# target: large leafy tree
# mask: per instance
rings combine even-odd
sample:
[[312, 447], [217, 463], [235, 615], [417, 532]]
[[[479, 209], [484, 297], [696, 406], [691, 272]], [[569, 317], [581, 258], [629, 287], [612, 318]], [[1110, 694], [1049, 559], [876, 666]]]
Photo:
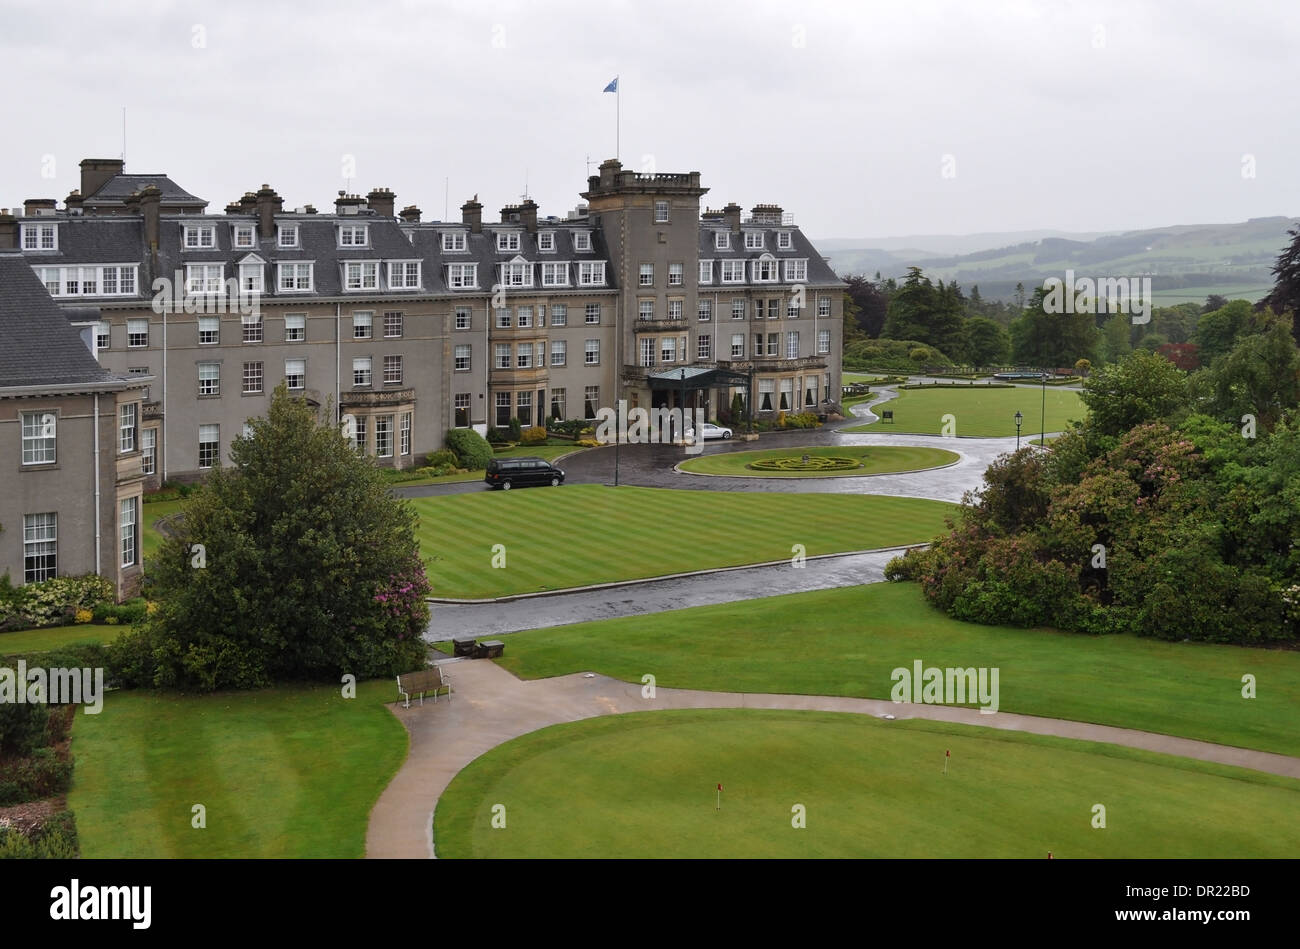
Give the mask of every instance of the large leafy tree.
[[873, 282], [864, 275], [851, 275], [846, 278], [846, 294], [857, 309], [855, 315], [856, 323], [864, 335], [873, 338], [878, 337], [885, 322], [888, 303], [888, 295], [878, 282]]
[[1097, 369], [1084, 383], [1081, 398], [1089, 410], [1089, 425], [1098, 435], [1117, 436], [1141, 424], [1166, 418], [1185, 408], [1187, 401], [1187, 387], [1186, 374], [1160, 355], [1139, 348], [1118, 363]]
[[911, 267], [902, 285], [890, 298], [881, 337], [890, 339], [918, 341], [939, 349], [958, 359], [954, 351], [961, 347], [962, 314], [965, 308], [965, 301], [954, 284], [949, 286], [936, 285], [916, 267]]
[[1017, 363], [1046, 367], [1070, 367], [1081, 357], [1096, 362], [1101, 336], [1092, 313], [1049, 313], [1048, 292], [1040, 287], [1036, 291], [1024, 313], [1011, 324], [1012, 357]]
[[1292, 318], [1288, 315], [1278, 317], [1267, 310], [1257, 318], [1263, 331], [1245, 334], [1229, 353], [1217, 361], [1206, 382], [1212, 389], [1210, 413], [1228, 421], [1239, 422], [1247, 414], [1254, 415], [1260, 427], [1270, 431], [1285, 410], [1295, 407], [1300, 399], [1300, 357], [1292, 333]]
[[1250, 303], [1244, 300], [1234, 300], [1215, 310], [1202, 315], [1198, 323], [1194, 341], [1198, 344], [1201, 365], [1209, 366], [1231, 350], [1241, 335], [1248, 331], [1251, 321], [1252, 312]]
[[145, 684], [205, 689], [254, 687], [288, 679], [333, 680], [349, 673], [361, 678], [394, 674], [423, 666], [426, 652], [421, 636], [428, 622], [427, 586], [415, 536], [416, 517], [407, 503], [392, 496], [374, 464], [359, 455], [339, 431], [302, 400], [290, 397], [282, 385], [275, 393], [267, 417], [252, 420], [250, 433], [233, 441], [230, 468], [217, 467], [187, 503], [182, 523], [148, 564], [148, 595], [158, 606], [141, 631], [120, 644], [119, 657], [128, 678]]
[[1003, 365], [1010, 355], [1010, 342], [1008, 333], [1002, 326], [990, 319], [983, 317], [975, 317], [967, 320], [964, 326], [965, 336], [965, 352], [972, 365], [984, 367]]
[[1271, 292], [1256, 305], [1259, 309], [1270, 308], [1278, 313], [1290, 313], [1295, 317], [1292, 329], [1294, 340], [1300, 346], [1300, 228], [1294, 228], [1287, 231], [1292, 238], [1292, 242], [1278, 257], [1272, 272], [1275, 276], [1275, 284]]

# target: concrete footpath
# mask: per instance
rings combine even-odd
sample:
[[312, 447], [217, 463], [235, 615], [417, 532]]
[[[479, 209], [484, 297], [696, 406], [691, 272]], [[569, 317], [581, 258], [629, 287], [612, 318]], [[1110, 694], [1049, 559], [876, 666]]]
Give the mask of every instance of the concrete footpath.
[[828, 711], [927, 719], [1113, 744], [1300, 778], [1300, 758], [1115, 727], [1006, 713], [982, 714], [976, 709], [893, 703], [887, 700], [791, 695], [753, 694], [657, 688], [654, 700], [642, 698], [640, 685], [581, 673], [525, 682], [488, 660], [451, 660], [446, 664], [453, 681], [454, 697], [413, 703], [409, 709], [391, 706], [411, 735], [409, 757], [371, 811], [366, 850], [368, 858], [428, 858], [436, 855], [431, 822], [438, 798], [456, 774], [476, 758], [504, 742], [549, 725], [626, 712], [692, 708], [754, 708]]

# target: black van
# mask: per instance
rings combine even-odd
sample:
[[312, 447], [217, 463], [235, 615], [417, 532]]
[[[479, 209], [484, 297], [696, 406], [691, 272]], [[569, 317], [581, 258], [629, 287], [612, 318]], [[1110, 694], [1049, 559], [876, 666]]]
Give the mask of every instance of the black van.
[[488, 464], [485, 475], [485, 483], [490, 487], [509, 490], [512, 486], [522, 486], [548, 484], [556, 487], [564, 481], [565, 473], [545, 460], [537, 457], [516, 457], [518, 458], [492, 459]]

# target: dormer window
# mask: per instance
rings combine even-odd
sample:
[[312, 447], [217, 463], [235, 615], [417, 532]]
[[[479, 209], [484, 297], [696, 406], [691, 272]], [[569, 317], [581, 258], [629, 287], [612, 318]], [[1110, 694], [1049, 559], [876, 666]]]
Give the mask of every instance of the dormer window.
[[185, 225], [183, 231], [184, 248], [189, 249], [210, 249], [216, 247], [215, 236], [215, 227], [210, 225]]
[[533, 277], [532, 264], [517, 256], [512, 262], [500, 264], [500, 282], [507, 287], [531, 287], [533, 283]]
[[715, 249], [720, 250], [730, 250], [730, 232], [724, 231], [717, 231], [715, 234]]
[[477, 264], [447, 264], [447, 282], [449, 287], [453, 289], [468, 289], [477, 288]]
[[745, 231], [745, 250], [762, 250], [765, 245], [763, 231]]
[[387, 263], [388, 271], [389, 287], [394, 290], [409, 289], [421, 289], [421, 261], [392, 261]]
[[538, 248], [540, 252], [547, 253], [553, 253], [555, 250], [555, 232], [550, 230], [538, 232]]
[[57, 227], [52, 224], [22, 224], [21, 229], [21, 245], [23, 250], [58, 250]]
[[500, 252], [517, 252], [520, 248], [520, 233], [516, 231], [497, 232], [497, 250]]
[[344, 265], [345, 281], [345, 290], [372, 290], [378, 288], [378, 262], [348, 262]]
[[788, 231], [780, 231], [777, 235], [777, 246], [779, 250], [788, 250], [792, 248], [792, 234]]
[[445, 252], [465, 252], [467, 249], [467, 235], [463, 232], [444, 232], [442, 235], [442, 250]]
[[338, 247], [368, 247], [368, 225], [345, 225], [338, 228]]
[[779, 279], [778, 274], [778, 261], [766, 254], [752, 262], [752, 281], [757, 282], [775, 282]]
[[283, 224], [278, 227], [277, 231], [278, 235], [277, 242], [277, 246], [284, 248], [295, 248], [300, 246], [299, 239], [299, 229], [297, 224]]
[[784, 261], [784, 280], [787, 282], [801, 283], [806, 281], [807, 277], [807, 259], [789, 259]]
[[239, 285], [241, 293], [261, 293], [265, 291], [264, 280], [264, 261], [255, 255], [250, 255], [239, 263]]
[[252, 248], [256, 246], [256, 241], [254, 229], [253, 225], [235, 225], [232, 230], [232, 246], [236, 248]]
[[713, 281], [712, 277], [713, 269], [713, 260], [703, 259], [699, 261], [699, 267], [698, 282], [701, 284], [711, 284]]
[[590, 232], [584, 231], [575, 231], [573, 234], [574, 247], [575, 251], [582, 252], [591, 252], [591, 237]]

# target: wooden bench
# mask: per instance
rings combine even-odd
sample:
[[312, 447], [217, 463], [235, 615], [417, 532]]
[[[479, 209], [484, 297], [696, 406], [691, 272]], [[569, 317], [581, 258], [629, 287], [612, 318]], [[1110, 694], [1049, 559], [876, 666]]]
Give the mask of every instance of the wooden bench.
[[480, 642], [476, 656], [482, 658], [497, 658], [502, 656], [504, 648], [504, 642], [499, 640], [493, 640]]
[[398, 690], [405, 700], [404, 707], [409, 708], [410, 694], [419, 693], [421, 706], [425, 694], [432, 694], [435, 702], [439, 691], [444, 689], [449, 701], [451, 696], [451, 676], [444, 671], [442, 666], [434, 666], [426, 669], [396, 676]]

